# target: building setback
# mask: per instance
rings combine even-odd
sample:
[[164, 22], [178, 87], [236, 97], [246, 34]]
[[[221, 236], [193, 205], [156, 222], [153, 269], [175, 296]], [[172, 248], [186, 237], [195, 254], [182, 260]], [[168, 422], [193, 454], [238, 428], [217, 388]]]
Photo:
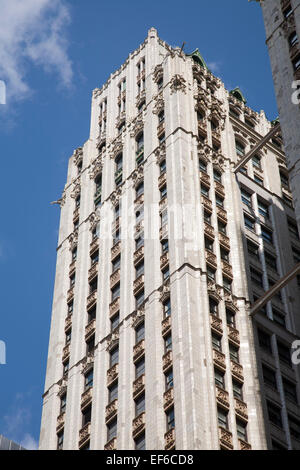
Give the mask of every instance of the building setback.
[[300, 246], [281, 138], [267, 144], [236, 177], [233, 170], [236, 163], [272, 126], [263, 112], [257, 113], [246, 106], [246, 100], [238, 88], [228, 93], [221, 81], [209, 71], [198, 50], [189, 55], [166, 44], [152, 27], [144, 42], [109, 79], [103, 87], [93, 91], [90, 137], [83, 147], [77, 149], [69, 160], [68, 177], [62, 197], [55, 286], [39, 449], [266, 449], [279, 448], [300, 449], [299, 371], [291, 361], [291, 346], [300, 331], [298, 280], [289, 283], [254, 319], [249, 317], [250, 305], [300, 258]]

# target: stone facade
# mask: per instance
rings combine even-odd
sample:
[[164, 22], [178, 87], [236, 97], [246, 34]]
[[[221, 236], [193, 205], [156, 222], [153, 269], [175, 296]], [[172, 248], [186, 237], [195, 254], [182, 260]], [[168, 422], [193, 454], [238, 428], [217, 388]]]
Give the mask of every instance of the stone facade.
[[[229, 93], [220, 80], [210, 73], [197, 50], [191, 56], [169, 46], [158, 37], [155, 29], [151, 28], [145, 41], [93, 96], [90, 139], [70, 157], [67, 182], [62, 199], [54, 297], [39, 449], [136, 449], [272, 449], [272, 438], [290, 448], [300, 448], [298, 441], [291, 438], [287, 422], [289, 413], [299, 420], [299, 409], [285, 398], [282, 382], [283, 375], [294, 384], [299, 398], [299, 373], [293, 365], [283, 364], [277, 351], [278, 339], [289, 347], [300, 331], [298, 286], [296, 280], [283, 290], [281, 299], [277, 299], [253, 320], [249, 316], [250, 303], [293, 264], [292, 245], [300, 250], [299, 239], [287, 229], [286, 218], [294, 219], [294, 211], [283, 201], [279, 168], [286, 168], [285, 156], [281, 148], [269, 142], [254, 162], [248, 162], [244, 171], [236, 176], [233, 170], [241, 152], [249, 150], [271, 127], [263, 112], [259, 114], [247, 107], [238, 92]], [[269, 425], [266, 404], [269, 393], [282, 410], [282, 428]], [[270, 366], [276, 376], [276, 387], [269, 388], [262, 376], [262, 363]], [[270, 339], [272, 352], [263, 351], [258, 341], [258, 326]], [[284, 326], [275, 321], [274, 306], [284, 319]], [[254, 268], [261, 274], [261, 286], [253, 273]], [[273, 255], [277, 270], [269, 266]], [[257, 251], [246, 247], [251, 240]]]

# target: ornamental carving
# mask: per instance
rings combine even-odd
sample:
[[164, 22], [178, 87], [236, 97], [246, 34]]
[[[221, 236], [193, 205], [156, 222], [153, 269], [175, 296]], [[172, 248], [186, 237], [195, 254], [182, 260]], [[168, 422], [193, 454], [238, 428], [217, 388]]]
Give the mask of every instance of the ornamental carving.
[[156, 66], [153, 73], [153, 79], [155, 83], [159, 83], [158, 82], [163, 76], [163, 68], [161, 64], [160, 64]]
[[118, 343], [119, 339], [119, 331], [115, 331], [107, 337], [107, 345], [106, 350], [109, 351], [113, 349]]
[[98, 98], [96, 97], [100, 96], [101, 92], [101, 89], [97, 88], [93, 90], [93, 98]]
[[83, 156], [83, 151], [82, 147], [77, 148], [74, 152], [73, 157], [75, 165], [77, 166], [80, 161], [82, 160]]
[[161, 161], [165, 159], [166, 157], [166, 147], [165, 142], [159, 146], [155, 151], [156, 160], [158, 165], [162, 162]]
[[60, 199], [56, 202], [61, 206], [59, 207], [63, 207], [66, 201], [66, 193], [67, 192], [63, 191], [61, 199]]
[[114, 207], [118, 205], [119, 204], [122, 193], [122, 189], [120, 188], [119, 188], [113, 192], [110, 197], [110, 200], [112, 204]]
[[221, 152], [220, 151], [218, 152], [213, 151], [212, 154], [212, 162], [214, 166], [214, 168], [220, 170], [218, 171], [222, 172], [224, 171], [225, 163], [225, 159]]
[[144, 123], [142, 118], [140, 114], [137, 118], [132, 121], [132, 128], [130, 134], [131, 137], [137, 137], [139, 133], [143, 131], [144, 127]]
[[160, 93], [154, 97], [153, 98], [154, 104], [152, 113], [158, 115], [164, 108], [164, 101], [162, 93]]
[[80, 195], [81, 189], [80, 183], [78, 180], [73, 183], [73, 189], [70, 195], [72, 197], [70, 198], [76, 199], [76, 197]]
[[90, 179], [94, 179], [98, 176], [97, 175], [101, 173], [103, 168], [103, 161], [102, 156], [98, 156], [92, 163], [89, 172]]
[[139, 166], [137, 169], [136, 168], [132, 174], [133, 185], [136, 186], [141, 182], [143, 181], [144, 175], [143, 166]]
[[88, 356], [84, 358], [81, 364], [81, 372], [84, 376], [85, 375], [92, 369], [93, 369], [94, 363], [93, 357], [89, 356]]
[[78, 241], [78, 231], [74, 231], [68, 238], [70, 246], [70, 250], [72, 251], [77, 245]]
[[121, 133], [117, 138], [113, 140], [112, 145], [112, 147], [110, 153], [110, 158], [114, 159], [119, 153], [122, 153], [123, 149], [123, 137]]
[[186, 81], [184, 77], [178, 74], [177, 74], [173, 76], [170, 83], [171, 94], [175, 93], [173, 92], [181, 91], [185, 93], [186, 93]]

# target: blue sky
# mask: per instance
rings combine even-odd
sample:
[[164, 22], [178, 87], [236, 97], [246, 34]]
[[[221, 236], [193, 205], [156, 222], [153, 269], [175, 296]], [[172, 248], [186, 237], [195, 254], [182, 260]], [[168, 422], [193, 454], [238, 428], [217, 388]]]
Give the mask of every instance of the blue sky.
[[31, 448], [35, 447], [39, 437], [42, 397], [45, 374], [56, 258], [56, 249], [59, 219], [59, 206], [51, 206], [50, 202], [60, 197], [66, 180], [68, 157], [87, 140], [89, 132], [91, 94], [93, 89], [102, 85], [110, 75], [145, 38], [150, 27], [155, 26], [160, 37], [173, 46], [181, 46], [185, 42], [185, 52], [191, 52], [198, 47], [213, 72], [223, 80], [228, 88], [241, 87], [250, 107], [258, 111], [264, 109], [269, 119], [275, 119], [277, 113], [261, 11], [258, 3], [245, 0], [216, 0], [209, 2], [201, 0], [152, 0], [148, 2], [138, 0], [106, 2], [98, 0], [0, 0], [0, 80], [5, 80], [7, 87], [7, 105], [0, 105], [1, 179], [0, 194], [1, 200], [0, 260], [1, 294], [0, 340], [5, 341], [7, 350], [6, 365], [0, 365], [0, 433]]

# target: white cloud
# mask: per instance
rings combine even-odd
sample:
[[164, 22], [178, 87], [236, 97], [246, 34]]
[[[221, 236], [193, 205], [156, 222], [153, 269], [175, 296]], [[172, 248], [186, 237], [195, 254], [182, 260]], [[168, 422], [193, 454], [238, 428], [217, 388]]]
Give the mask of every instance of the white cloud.
[[37, 450], [38, 448], [38, 442], [29, 434], [25, 434], [23, 438], [19, 444], [27, 450]]
[[73, 74], [72, 65], [67, 53], [68, 43], [65, 33], [65, 27], [70, 23], [70, 13], [65, 0], [0, 0], [0, 79], [6, 81], [7, 101], [23, 99], [29, 95], [31, 91], [26, 77], [30, 62], [36, 66], [40, 66], [47, 72], [56, 72], [59, 77], [59, 82], [65, 86], [70, 86]]
[[207, 63], [208, 68], [214, 73], [218, 73], [220, 71], [220, 67], [221, 63], [216, 61], [212, 61], [212, 62]]

